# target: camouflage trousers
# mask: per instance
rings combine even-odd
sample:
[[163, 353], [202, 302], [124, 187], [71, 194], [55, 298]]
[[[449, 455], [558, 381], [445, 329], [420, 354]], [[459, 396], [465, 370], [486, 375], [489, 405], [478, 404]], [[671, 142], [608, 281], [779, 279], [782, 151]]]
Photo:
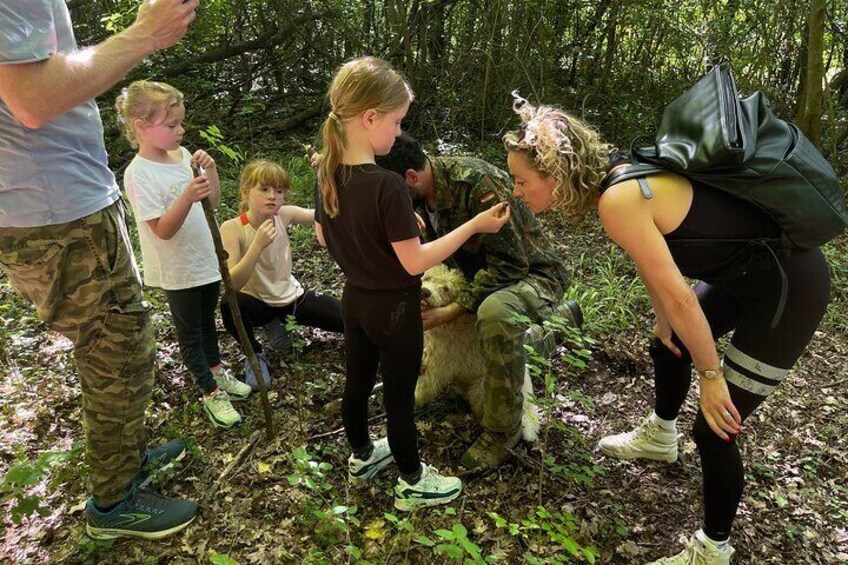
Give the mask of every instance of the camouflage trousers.
[[496, 432], [511, 432], [521, 424], [523, 404], [522, 389], [526, 364], [525, 333], [530, 323], [539, 324], [552, 315], [555, 304], [549, 299], [543, 298], [533, 285], [525, 281], [519, 282], [492, 293], [478, 306], [476, 326], [487, 371], [484, 383], [483, 428]]
[[140, 469], [145, 447], [144, 413], [152, 391], [155, 343], [147, 304], [143, 299], [141, 284], [124, 221], [121, 201], [100, 211], [69, 223], [31, 228], [0, 228], [0, 264], [16, 290], [35, 305], [40, 318], [54, 330], [68, 337], [74, 343], [74, 356], [82, 390], [83, 416], [89, 477], [88, 486], [97, 504], [106, 507], [123, 499], [132, 480]]

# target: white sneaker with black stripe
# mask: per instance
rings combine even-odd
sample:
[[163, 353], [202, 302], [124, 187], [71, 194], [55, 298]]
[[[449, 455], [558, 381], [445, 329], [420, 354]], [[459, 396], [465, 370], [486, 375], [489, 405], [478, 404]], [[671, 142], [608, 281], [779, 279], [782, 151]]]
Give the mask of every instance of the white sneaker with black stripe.
[[458, 477], [446, 476], [442, 475], [432, 466], [422, 463], [422, 472], [419, 481], [413, 484], [407, 483], [402, 477], [398, 477], [398, 482], [395, 488], [395, 508], [402, 511], [410, 511], [424, 507], [446, 504], [457, 498], [462, 490], [462, 482]]
[[348, 459], [349, 479], [354, 483], [362, 483], [372, 478], [395, 460], [390, 450], [387, 438], [381, 438], [373, 443], [373, 450], [370, 457], [366, 460], [357, 459], [352, 453]]

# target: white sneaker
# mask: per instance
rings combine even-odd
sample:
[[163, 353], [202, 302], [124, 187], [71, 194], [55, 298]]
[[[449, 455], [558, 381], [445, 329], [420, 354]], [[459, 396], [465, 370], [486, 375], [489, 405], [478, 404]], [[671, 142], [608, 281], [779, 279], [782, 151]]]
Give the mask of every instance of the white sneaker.
[[652, 420], [650, 415], [641, 421], [637, 428], [629, 432], [604, 437], [599, 441], [598, 445], [602, 452], [608, 456], [623, 459], [643, 458], [671, 463], [676, 461], [678, 457], [678, 432], [674, 431], [668, 431], [661, 427], [659, 423]]
[[366, 460], [361, 460], [357, 458], [352, 454], [348, 457], [349, 479], [355, 483], [363, 483], [372, 478], [394, 461], [394, 459], [390, 450], [387, 438], [381, 438], [373, 443], [373, 450], [371, 456]]
[[649, 564], [650, 565], [729, 565], [731, 557], [735, 552], [734, 548], [729, 543], [720, 548], [715, 545], [712, 541], [707, 539], [703, 532], [699, 530], [691, 537], [684, 550], [680, 553], [671, 557], [662, 558]]
[[398, 477], [398, 482], [395, 488], [395, 508], [402, 511], [410, 511], [424, 507], [446, 504], [458, 497], [462, 490], [462, 483], [459, 478], [450, 476], [443, 476], [432, 466], [422, 463], [422, 473], [418, 483], [408, 484], [402, 477]]
[[222, 367], [212, 374], [219, 388], [219, 389], [227, 393], [231, 400], [239, 400], [246, 399], [252, 393], [252, 388], [247, 384], [237, 379], [229, 369]]
[[241, 415], [233, 408], [227, 393], [218, 389], [210, 395], [205, 395], [202, 400], [203, 408], [212, 423], [217, 427], [226, 428], [230, 428], [241, 421]]

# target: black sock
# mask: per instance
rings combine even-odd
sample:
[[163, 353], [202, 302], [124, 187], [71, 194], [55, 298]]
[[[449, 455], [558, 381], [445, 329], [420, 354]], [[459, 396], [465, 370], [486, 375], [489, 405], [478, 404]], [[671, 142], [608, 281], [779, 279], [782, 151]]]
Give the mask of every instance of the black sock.
[[370, 458], [373, 452], [374, 448], [373, 444], [370, 440], [368, 444], [362, 447], [353, 449], [353, 456], [358, 459], [364, 461]]
[[419, 468], [415, 472], [407, 474], [408, 473], [401, 473], [401, 477], [407, 484], [411, 485], [416, 483], [420, 481], [422, 473], [422, 468], [419, 464]]

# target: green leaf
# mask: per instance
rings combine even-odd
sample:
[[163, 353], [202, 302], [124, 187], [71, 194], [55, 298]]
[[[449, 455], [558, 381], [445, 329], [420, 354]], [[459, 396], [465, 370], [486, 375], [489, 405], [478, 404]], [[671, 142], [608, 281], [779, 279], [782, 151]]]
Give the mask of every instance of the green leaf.
[[22, 518], [37, 512], [43, 516], [47, 514], [42, 513], [41, 502], [41, 498], [38, 496], [21, 495], [17, 500], [16, 504], [11, 510], [12, 517], [14, 524], [20, 524]]
[[227, 555], [218, 553], [214, 551], [210, 555], [210, 562], [214, 565], [239, 565], [237, 561], [233, 560], [232, 558]]
[[464, 551], [459, 546], [452, 544], [441, 544], [437, 546], [437, 550], [445, 554], [449, 557], [453, 559], [460, 559], [464, 556]]
[[436, 543], [427, 536], [423, 534], [414, 539], [418, 543], [427, 547], [433, 547]]
[[8, 484], [15, 484], [23, 486], [37, 484], [40, 473], [37, 473], [35, 469], [25, 464], [21, 464], [10, 468], [6, 475], [4, 482]]
[[437, 529], [434, 533], [443, 539], [448, 540], [454, 540], [455, 536], [453, 532], [449, 530], [443, 529]]

